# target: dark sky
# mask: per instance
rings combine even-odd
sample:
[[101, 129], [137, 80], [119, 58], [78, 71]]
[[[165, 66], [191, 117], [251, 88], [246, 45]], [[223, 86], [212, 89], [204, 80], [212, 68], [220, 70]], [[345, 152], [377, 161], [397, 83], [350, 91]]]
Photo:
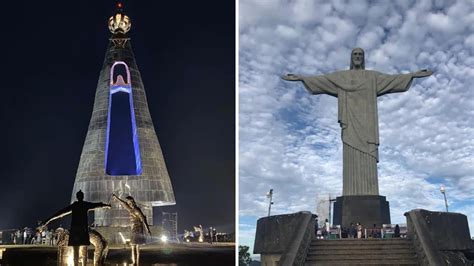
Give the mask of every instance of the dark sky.
[[[34, 226], [37, 220], [41, 220], [69, 204], [77, 167], [92, 111], [96, 86], [110, 35], [107, 25], [108, 18], [114, 13], [116, 1], [28, 1], [28, 3], [2, 3], [2, 16], [0, 78], [1, 100], [0, 115], [2, 150], [0, 160], [0, 229]], [[234, 227], [235, 220], [235, 12], [235, 3], [230, 1], [124, 1], [126, 14], [132, 19], [132, 28], [129, 35], [146, 91], [150, 111], [164, 155], [177, 201], [177, 206], [154, 209], [156, 214], [165, 211], [178, 211], [180, 231], [193, 225]], [[155, 215], [155, 222], [161, 223], [160, 215]]]

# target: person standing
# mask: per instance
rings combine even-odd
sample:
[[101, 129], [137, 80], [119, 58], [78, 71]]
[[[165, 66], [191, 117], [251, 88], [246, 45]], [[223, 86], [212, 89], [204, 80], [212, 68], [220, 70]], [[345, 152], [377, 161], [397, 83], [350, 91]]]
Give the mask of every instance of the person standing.
[[376, 238], [381, 238], [381, 229], [378, 228], [376, 224], [374, 224], [374, 230], [373, 237]]
[[[59, 211], [49, 218], [44, 223], [40, 223], [38, 230], [42, 231], [46, 229], [47, 224], [54, 220], [58, 219], [67, 215], [71, 213], [71, 222], [69, 238], [68, 242], [68, 246], [72, 246], [74, 251], [73, 256], [74, 261], [74, 265], [79, 265], [79, 251], [80, 247], [86, 247], [91, 244], [89, 239], [88, 216], [88, 211], [101, 208], [109, 208], [112, 206], [101, 202], [95, 203], [84, 201], [84, 194], [80, 189], [76, 194], [77, 201], [76, 201], [67, 207]], [[86, 264], [85, 260], [82, 264]]]
[[330, 232], [330, 225], [328, 219], [325, 219], [325, 224], [326, 238], [329, 238]]
[[31, 228], [27, 228], [26, 230], [27, 236], [25, 244], [31, 244], [32, 234], [32, 230]]
[[23, 242], [23, 238], [22, 240], [23, 235], [21, 230], [20, 229], [16, 232], [17, 236], [17, 244], [22, 244]]
[[27, 232], [27, 228], [24, 228], [23, 233], [23, 243], [24, 245], [27, 244], [28, 236]]
[[212, 227], [209, 227], [209, 234], [208, 232], [209, 236], [209, 243], [212, 244], [213, 244], [213, 240], [214, 234], [213, 236], [213, 231]]
[[396, 224], [394, 231], [394, 237], [396, 238], [400, 238], [400, 228], [398, 224]]
[[350, 223], [349, 231], [348, 236], [350, 238], [355, 238], [356, 234], [356, 230], [354, 224], [352, 223]]
[[212, 229], [214, 240], [214, 242], [218, 243], [216, 242], [218, 242], [217, 231], [215, 227]]
[[46, 244], [47, 242], [47, 234], [48, 230], [46, 227], [46, 230], [43, 230], [39, 233], [41, 233], [41, 239], [40, 244]]
[[131, 237], [130, 244], [131, 242], [132, 259], [132, 263], [139, 266], [139, 245], [146, 243], [145, 228], [146, 228], [148, 234], [151, 235], [151, 232], [145, 216], [141, 210], [136, 203], [132, 196], [127, 196], [124, 201], [114, 194], [111, 196], [116, 200], [129, 212], [131, 225]]
[[315, 220], [315, 225], [314, 232], [316, 238], [318, 235], [318, 218], [316, 215]]
[[361, 239], [362, 237], [362, 230], [363, 228], [361, 224], [359, 223], [357, 223], [357, 238]]

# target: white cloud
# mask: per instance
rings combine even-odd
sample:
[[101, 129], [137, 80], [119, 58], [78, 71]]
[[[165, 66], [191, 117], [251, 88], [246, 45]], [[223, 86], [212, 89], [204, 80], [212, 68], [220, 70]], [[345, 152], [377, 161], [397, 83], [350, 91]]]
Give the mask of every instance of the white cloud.
[[276, 33], [280, 35], [282, 38], [293, 39], [297, 37], [298, 37], [299, 34], [298, 33], [294, 28], [283, 25], [278, 25], [276, 29]]
[[368, 29], [361, 33], [357, 39], [357, 45], [358, 47], [362, 47], [366, 50], [368, 51], [375, 47], [379, 46], [381, 43], [381, 39], [384, 34], [383, 28], [376, 26], [376, 27]]
[[[350, 49], [358, 45], [366, 50], [366, 68], [389, 73], [404, 73], [426, 68], [434, 70], [435, 74], [428, 78], [416, 80], [408, 92], [388, 95], [379, 98], [380, 155], [379, 172], [380, 193], [390, 201], [392, 222], [405, 222], [404, 212], [414, 208], [444, 210], [444, 200], [438, 188], [442, 184], [446, 185], [451, 210], [467, 213], [474, 234], [473, 196], [474, 182], [474, 97], [474, 53], [474, 5], [467, 0], [453, 1], [387, 1], [374, 3], [354, 1], [260, 1], [240, 0], [240, 144], [240, 196], [240, 214], [257, 217], [266, 215], [268, 204], [265, 194], [272, 187], [275, 193], [272, 213], [278, 214], [307, 210], [314, 212], [317, 195], [340, 195], [342, 190], [342, 147], [337, 119], [337, 100], [327, 95], [309, 95], [301, 84], [282, 81], [279, 77], [284, 73], [307, 74], [321, 74], [349, 68]], [[250, 226], [246, 233], [248, 241], [254, 231]]]
[[458, 28], [455, 22], [454, 18], [452, 18], [444, 14], [440, 13], [433, 13], [428, 15], [426, 20], [427, 24], [435, 30], [443, 32], [450, 32], [454, 33], [463, 29]]

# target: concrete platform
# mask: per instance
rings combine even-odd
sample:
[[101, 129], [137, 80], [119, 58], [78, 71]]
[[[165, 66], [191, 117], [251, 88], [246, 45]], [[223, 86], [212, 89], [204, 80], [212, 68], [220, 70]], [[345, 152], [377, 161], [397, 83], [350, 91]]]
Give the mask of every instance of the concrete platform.
[[[140, 265], [171, 265], [175, 266], [194, 265], [235, 265], [235, 243], [218, 243], [214, 244], [202, 243], [184, 243], [180, 244], [154, 244], [141, 246]], [[53, 246], [39, 245], [0, 245], [0, 265], [57, 265], [57, 247]], [[109, 253], [107, 257], [106, 265], [124, 265], [131, 264], [130, 253], [130, 248], [123, 245], [112, 245], [109, 249]], [[89, 261], [88, 265], [92, 265], [93, 251], [92, 246], [89, 247]]]

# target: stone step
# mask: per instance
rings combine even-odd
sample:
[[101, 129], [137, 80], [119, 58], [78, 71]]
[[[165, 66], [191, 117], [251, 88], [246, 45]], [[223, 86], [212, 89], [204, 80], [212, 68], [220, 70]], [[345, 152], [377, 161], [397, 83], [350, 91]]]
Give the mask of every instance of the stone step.
[[381, 250], [402, 249], [413, 249], [413, 245], [400, 245], [396, 244], [398, 245], [373, 245], [375, 246], [369, 245], [323, 245], [313, 246], [313, 245], [309, 247], [309, 250], [348, 250], [352, 249], [363, 250], [361, 249], [370, 250]]
[[383, 250], [377, 249], [348, 249], [326, 250], [311, 250], [311, 248], [308, 252], [308, 256], [314, 256], [341, 255], [354, 254], [365, 255], [392, 254], [416, 255], [414, 249], [387, 249]]
[[310, 245], [306, 260], [306, 265], [395, 265], [418, 265], [417, 258], [413, 245], [410, 239], [401, 239], [347, 239], [325, 240], [313, 240]]
[[311, 242], [310, 245], [313, 246], [332, 246], [345, 245], [349, 246], [354, 245], [366, 245], [370, 246], [389, 245], [411, 245], [412, 243], [411, 241], [407, 241], [387, 242], [382, 241], [378, 242], [372, 241], [362, 242], [342, 241], [327, 241], [321, 242], [317, 241], [319, 242]]
[[342, 254], [336, 255], [332, 254], [318, 255], [307, 255], [306, 260], [307, 262], [314, 261], [325, 261], [342, 260], [358, 262], [368, 260], [385, 260], [389, 261], [408, 260], [416, 260], [417, 258], [416, 254], [359, 254], [355, 253], [351, 254]]
[[311, 255], [306, 256], [306, 262], [313, 262], [311, 261], [320, 262], [346, 261], [344, 262], [349, 263], [362, 263], [368, 261], [390, 261], [394, 262], [403, 261], [409, 261], [416, 262], [417, 258], [415, 254], [411, 255], [403, 254], [379, 254], [375, 255], [359, 254], [354, 254], [336, 255], [332, 254], [332, 255], [317, 256]]
[[410, 265], [419, 265], [418, 263], [411, 260], [400, 260], [395, 262], [391, 261], [375, 260], [377, 261], [352, 262], [343, 261], [321, 262], [307, 262], [303, 265], [308, 266], [340, 266], [338, 265], [345, 266], [355, 266], [374, 265], [381, 265], [392, 266], [405, 265], [403, 266]]
[[313, 241], [309, 244], [316, 245], [383, 245], [402, 244], [409, 244], [413, 243], [409, 240], [403, 241], [349, 241], [351, 240], [347, 241], [329, 240], [331, 241]]

